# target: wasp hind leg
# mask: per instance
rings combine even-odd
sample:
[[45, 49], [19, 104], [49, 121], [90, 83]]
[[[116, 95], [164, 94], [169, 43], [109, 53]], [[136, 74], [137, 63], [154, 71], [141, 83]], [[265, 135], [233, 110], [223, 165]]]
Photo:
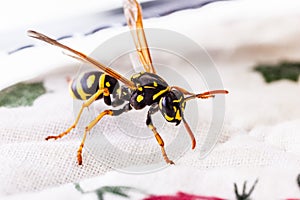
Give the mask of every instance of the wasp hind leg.
[[160, 135], [157, 131], [155, 126], [154, 126], [152, 122], [151, 115], [152, 115], [158, 111], [158, 104], [156, 103], [151, 106], [148, 112], [147, 117], [146, 123], [149, 129], [153, 132], [156, 139], [158, 143], [161, 147], [161, 150], [163, 157], [167, 164], [176, 164], [171, 160], [169, 159], [165, 150], [164, 146], [164, 142]]
[[82, 165], [82, 152], [86, 138], [88, 132], [106, 115], [115, 116], [117, 116], [123, 113], [131, 110], [131, 108], [130, 104], [126, 104], [123, 108], [116, 110], [106, 110], [102, 112], [93, 120], [85, 127], [84, 135], [78, 150], [77, 152], [77, 156], [78, 164], [81, 165]]
[[55, 140], [61, 138], [69, 133], [70, 133], [70, 131], [76, 127], [83, 111], [85, 109], [83, 108], [89, 107], [103, 92], [107, 97], [107, 93], [109, 96], [109, 90], [106, 88], [99, 90], [92, 96], [86, 101], [83, 103], [79, 112], [74, 123], [65, 131], [58, 135], [54, 136], [49, 136], [44, 139], [46, 140], [53, 139]]

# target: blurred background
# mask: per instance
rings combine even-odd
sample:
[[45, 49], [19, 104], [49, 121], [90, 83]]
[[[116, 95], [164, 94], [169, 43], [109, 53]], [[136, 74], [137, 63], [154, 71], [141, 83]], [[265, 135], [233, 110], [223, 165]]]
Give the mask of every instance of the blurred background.
[[[63, 1], [41, 2], [33, 0], [24, 3], [15, 1], [11, 1], [3, 5], [0, 10], [5, 19], [1, 23], [1, 37], [6, 38], [8, 40], [3, 40], [1, 46], [1, 51], [6, 51], [10, 52], [22, 45], [25, 46], [32, 41], [23, 36], [29, 27], [38, 27], [38, 28], [48, 32], [50, 31], [61, 37], [76, 34], [88, 34], [103, 28], [120, 25], [125, 25], [125, 19], [123, 15], [122, 1], [118, 0], [106, 1], [108, 2], [91, 1], [87, 2], [79, 0], [73, 1]], [[157, 17], [170, 14], [173, 12], [190, 8], [196, 8], [215, 1], [209, 0], [196, 0], [188, 2], [181, 2], [177, 0], [173, 1], [165, 0], [160, 1], [142, 0], [141, 3], [144, 9], [144, 18]]]

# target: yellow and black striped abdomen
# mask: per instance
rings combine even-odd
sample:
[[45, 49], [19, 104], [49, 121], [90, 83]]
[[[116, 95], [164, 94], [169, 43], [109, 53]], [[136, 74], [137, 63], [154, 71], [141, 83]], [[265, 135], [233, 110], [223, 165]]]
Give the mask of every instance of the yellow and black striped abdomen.
[[91, 72], [86, 72], [82, 73], [76, 78], [71, 81], [69, 86], [70, 88], [70, 93], [72, 97], [81, 100], [85, 100], [92, 96], [92, 95], [98, 91], [99, 87], [99, 82], [102, 76], [105, 74], [99, 71], [89, 71]]
[[[74, 99], [75, 98], [81, 100], [86, 100], [88, 99], [100, 89], [108, 88], [109, 94], [113, 94], [114, 91], [118, 89], [119, 85], [117, 80], [114, 78], [102, 72], [98, 71], [91, 71], [89, 72], [85, 72], [81, 74], [76, 78], [70, 82], [70, 92]], [[102, 93], [98, 98], [99, 100], [103, 97]], [[111, 104], [107, 102], [111, 100], [107, 100], [106, 98], [106, 103]]]

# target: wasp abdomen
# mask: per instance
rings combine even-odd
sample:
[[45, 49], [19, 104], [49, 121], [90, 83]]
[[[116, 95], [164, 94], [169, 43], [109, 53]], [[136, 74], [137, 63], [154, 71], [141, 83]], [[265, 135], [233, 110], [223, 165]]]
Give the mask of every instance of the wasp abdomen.
[[[84, 72], [80, 74], [77, 78], [73, 79], [70, 83], [70, 93], [72, 97], [81, 100], [86, 100], [88, 99], [100, 89], [108, 88], [109, 89], [109, 93], [112, 94], [118, 81], [114, 78], [99, 71], [92, 71], [88, 72]], [[100, 95], [97, 99], [101, 99], [104, 95]]]

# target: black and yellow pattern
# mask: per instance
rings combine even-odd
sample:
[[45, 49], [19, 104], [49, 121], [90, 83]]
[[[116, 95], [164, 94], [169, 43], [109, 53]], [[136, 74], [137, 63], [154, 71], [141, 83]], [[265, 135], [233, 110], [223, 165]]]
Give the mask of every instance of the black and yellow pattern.
[[159, 101], [160, 97], [161, 97], [170, 90], [170, 89], [168, 85], [165, 80], [164, 80], [159, 76], [158, 75], [146, 72], [142, 72], [135, 74], [131, 77], [131, 82], [132, 80], [135, 84], [137, 88], [132, 94], [130, 100], [130, 104], [136, 109], [141, 109], [148, 105], [152, 105], [154, 103]]
[[[138, 110], [150, 105], [147, 117], [146, 123], [148, 127], [153, 133], [157, 141], [161, 148], [162, 155], [167, 164], [175, 164], [168, 157], [164, 147], [164, 142], [157, 131], [155, 126], [152, 122], [151, 116], [159, 110], [160, 110], [164, 118], [169, 122], [174, 122], [177, 126], [182, 120], [186, 130], [190, 136], [192, 143], [192, 149], [195, 148], [196, 141], [190, 127], [184, 118], [183, 113], [185, 106], [185, 102], [197, 98], [207, 98], [214, 97], [215, 94], [227, 94], [227, 90], [216, 90], [198, 94], [191, 93], [182, 88], [174, 86], [170, 87], [161, 77], [157, 75], [153, 65], [143, 29], [142, 17], [142, 13], [140, 5], [136, 0], [131, 1], [127, 0], [124, 5], [124, 9], [127, 19], [129, 27], [133, 30], [134, 40], [139, 58], [144, 67], [145, 72], [134, 74], [129, 80], [111, 68], [92, 58], [45, 35], [35, 31], [29, 30], [27, 34], [31, 37], [38, 39], [65, 50], [69, 56], [78, 60], [85, 62], [102, 71], [94, 71], [81, 73], [77, 78], [70, 82], [70, 92], [73, 97], [80, 100], [85, 100], [78, 114], [74, 123], [65, 131], [58, 135], [46, 137], [46, 140], [53, 139], [59, 139], [66, 135], [77, 126], [79, 120], [85, 108], [87, 108], [96, 100], [103, 98], [105, 104], [115, 107], [123, 105], [122, 108], [105, 110], [101, 113], [85, 127], [84, 135], [77, 153], [78, 164], [82, 165], [82, 152], [87, 134], [104, 116], [116, 116], [134, 109]], [[118, 80], [124, 84], [120, 87]], [[184, 94], [189, 96], [184, 98]]]
[[100, 78], [103, 73], [98, 71], [91, 71], [93, 72], [88, 72], [82, 73], [76, 78], [71, 81], [69, 87], [70, 85], [70, 93], [73, 98], [81, 100], [86, 100], [91, 97], [94, 93], [96, 93], [99, 88], [99, 82]]
[[183, 94], [180, 91], [176, 90], [171, 90], [171, 91], [167, 93], [164, 97], [160, 98], [159, 105], [159, 109], [164, 117], [168, 122], [173, 122], [177, 125], [181, 122], [182, 118], [182, 115], [184, 111], [186, 103], [185, 103]]
[[[82, 100], [86, 100], [81, 109], [73, 125], [66, 131], [57, 136], [49, 136], [45, 139], [55, 139], [60, 138], [69, 133], [76, 126], [84, 108], [88, 107], [95, 100], [103, 98], [104, 102], [108, 105], [115, 107], [123, 105], [122, 108], [113, 110], [111, 109], [103, 111], [86, 127], [83, 139], [77, 154], [78, 163], [82, 164], [82, 151], [87, 132], [95, 126], [105, 115], [116, 116], [120, 115], [133, 109], [138, 110], [145, 108], [146, 106], [150, 106], [147, 116], [146, 124], [153, 133], [157, 141], [161, 148], [162, 154], [167, 164], [174, 164], [174, 162], [168, 158], [167, 154], [164, 148], [164, 142], [152, 121], [152, 115], [159, 111], [167, 121], [179, 125], [182, 120], [186, 130], [190, 136], [192, 143], [192, 149], [194, 149], [196, 145], [196, 141], [192, 131], [188, 124], [184, 118], [184, 110], [186, 105], [186, 101], [196, 98], [205, 98], [214, 97], [215, 94], [225, 94], [229, 92], [222, 90], [211, 91], [199, 94], [193, 94], [179, 87], [170, 87], [164, 79], [155, 74], [147, 72], [142, 72], [132, 75], [131, 80], [134, 83], [135, 89], [119, 85], [118, 80], [104, 73], [98, 71], [84, 72], [70, 83], [70, 92], [73, 97]], [[189, 97], [184, 97], [187, 93]]]
[[136, 109], [141, 109], [148, 105], [159, 104], [158, 108], [161, 112], [164, 118], [169, 122], [174, 122], [177, 126], [181, 122], [182, 118], [182, 112], [184, 111], [185, 105], [184, 97], [183, 93], [177, 90], [171, 90], [167, 83], [158, 75], [146, 72], [142, 72], [132, 75], [131, 80], [136, 84], [137, 90], [132, 93], [130, 100], [130, 104]]
[[[109, 93], [104, 93], [104, 97], [105, 96], [109, 96], [109, 94], [113, 93], [114, 89], [115, 89], [116, 85], [119, 86], [117, 80], [99, 71], [91, 71], [89, 72], [85, 72], [80, 74], [77, 78], [73, 79], [70, 83], [70, 92], [71, 96], [77, 99], [82, 100], [86, 100], [88, 99], [100, 89], [108, 88]], [[102, 99], [103, 95], [99, 95], [98, 99]]]

